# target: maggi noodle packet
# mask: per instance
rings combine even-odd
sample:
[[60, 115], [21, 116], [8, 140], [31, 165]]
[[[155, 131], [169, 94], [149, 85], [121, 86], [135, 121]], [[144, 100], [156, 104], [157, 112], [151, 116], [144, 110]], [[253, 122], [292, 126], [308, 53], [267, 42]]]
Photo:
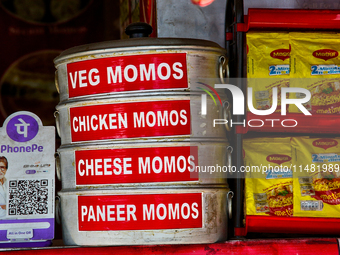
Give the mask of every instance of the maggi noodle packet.
[[[333, 33], [290, 33], [291, 55], [291, 75], [290, 86], [308, 89], [311, 93], [311, 100], [303, 105], [313, 114], [340, 114], [340, 58], [339, 54], [340, 48], [339, 39], [340, 41], [340, 35]], [[306, 95], [299, 93], [290, 93], [290, 98], [304, 98]], [[297, 107], [297, 106], [293, 104], [289, 106], [289, 112], [301, 112]]]
[[291, 166], [291, 153], [290, 138], [251, 138], [243, 140], [245, 175], [246, 173], [245, 186], [246, 215], [250, 215], [293, 216], [293, 184]]
[[294, 176], [294, 216], [307, 217], [339, 217], [340, 213], [340, 138], [321, 138], [299, 137], [293, 137], [291, 142], [292, 146], [293, 163], [295, 167]]
[[272, 104], [272, 88], [277, 87], [278, 103], [276, 111], [281, 111], [281, 87], [289, 87], [290, 58], [289, 34], [284, 32], [280, 33], [250, 32], [247, 35], [247, 77], [248, 87], [252, 87], [253, 99], [253, 105], [256, 110], [265, 110], [271, 108]]

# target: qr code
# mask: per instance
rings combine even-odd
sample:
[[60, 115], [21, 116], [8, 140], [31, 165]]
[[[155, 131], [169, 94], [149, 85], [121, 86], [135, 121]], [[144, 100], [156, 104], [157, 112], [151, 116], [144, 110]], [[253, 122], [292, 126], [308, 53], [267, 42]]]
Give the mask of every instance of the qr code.
[[48, 179], [43, 179], [41, 180], [13, 180], [9, 181], [8, 211], [8, 215], [39, 215], [48, 214]]

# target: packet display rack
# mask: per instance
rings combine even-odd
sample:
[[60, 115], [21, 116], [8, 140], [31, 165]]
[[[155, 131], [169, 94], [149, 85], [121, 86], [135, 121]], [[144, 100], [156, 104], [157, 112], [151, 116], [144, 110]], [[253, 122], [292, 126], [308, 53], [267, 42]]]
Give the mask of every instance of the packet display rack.
[[[253, 8], [248, 8], [248, 14], [244, 15], [244, 5], [242, 0], [227, 0], [226, 11], [226, 48], [228, 51], [229, 62], [230, 70], [230, 78], [246, 78], [246, 43], [245, 36], [248, 31], [328, 31], [336, 32], [340, 30], [340, 10], [317, 10], [295, 9], [275, 9]], [[243, 204], [244, 176], [240, 172], [233, 183], [235, 192], [234, 211], [234, 232], [235, 236], [246, 236], [249, 232], [268, 233], [289, 233], [312, 234], [340, 234], [340, 218], [289, 217], [258, 216], [248, 215], [243, 218]], [[295, 127], [293, 132], [281, 126], [272, 127], [271, 122], [266, 123], [265, 119], [284, 119], [279, 113], [274, 113], [269, 116], [258, 116], [248, 112], [245, 119], [251, 119], [255, 118], [261, 120], [265, 123], [263, 127], [250, 127], [236, 126], [232, 131], [234, 134], [234, 140], [233, 144], [236, 150], [234, 162], [237, 169], [243, 166], [242, 147], [242, 143], [243, 135], [249, 132], [254, 132], [283, 134], [288, 132], [299, 134], [311, 134], [315, 135], [330, 134], [336, 135], [340, 134], [340, 115], [333, 115], [313, 114], [313, 118], [297, 113], [290, 113], [288, 117], [293, 118], [299, 122], [299, 127]], [[238, 87], [246, 94], [247, 85], [244, 79], [235, 79]], [[241, 122], [239, 116], [232, 116], [233, 122]]]

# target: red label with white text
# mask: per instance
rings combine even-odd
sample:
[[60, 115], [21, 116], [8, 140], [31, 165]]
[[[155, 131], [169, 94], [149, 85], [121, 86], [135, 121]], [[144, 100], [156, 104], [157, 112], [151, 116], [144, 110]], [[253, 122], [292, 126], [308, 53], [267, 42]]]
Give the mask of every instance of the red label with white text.
[[113, 104], [87, 106], [70, 108], [70, 114], [71, 136], [73, 142], [129, 138], [167, 136], [190, 135], [191, 131], [190, 114], [190, 100], [180, 100], [166, 101], [158, 101], [140, 102]]
[[336, 140], [328, 138], [322, 138], [320, 139], [314, 140], [312, 144], [313, 144], [314, 147], [324, 148], [322, 149], [327, 150], [329, 148], [334, 147], [338, 145], [338, 142]]
[[281, 154], [272, 154], [268, 156], [267, 155], [266, 160], [269, 162], [275, 163], [279, 165], [280, 165], [291, 160], [292, 158], [290, 156]]
[[290, 56], [291, 49], [279, 49], [272, 51], [270, 54], [271, 57], [274, 58], [281, 59], [283, 61], [289, 58]]
[[202, 193], [184, 193], [182, 194], [155, 194], [123, 195], [80, 196], [78, 198], [78, 221], [79, 231], [109, 231], [132, 230], [145, 230], [168, 229], [202, 228], [203, 211], [202, 204]]
[[162, 147], [140, 148], [109, 149], [99, 150], [89, 150], [75, 151], [76, 175], [76, 185], [82, 185], [111, 184], [134, 183], [163, 182], [198, 181], [198, 173], [194, 172], [198, 162], [198, 146], [182, 146], [180, 147]]
[[115, 92], [120, 92], [144, 90], [176, 89], [183, 88], [188, 88], [187, 68], [186, 59], [186, 53], [168, 53], [164, 54], [142, 54], [130, 56], [121, 56], [81, 61], [67, 64], [68, 90], [70, 98], [74, 97]]
[[330, 49], [319, 49], [321, 50], [314, 51], [312, 54], [314, 57], [322, 59], [326, 61], [333, 58], [336, 58], [339, 54], [336, 50]]

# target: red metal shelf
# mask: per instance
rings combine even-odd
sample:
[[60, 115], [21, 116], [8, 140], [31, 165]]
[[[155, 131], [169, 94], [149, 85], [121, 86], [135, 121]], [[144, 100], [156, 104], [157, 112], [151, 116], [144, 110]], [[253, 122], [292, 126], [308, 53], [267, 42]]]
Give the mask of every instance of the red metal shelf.
[[258, 216], [246, 215], [246, 233], [252, 232], [263, 233], [284, 233], [305, 234], [328, 235], [340, 235], [340, 218], [328, 218], [306, 217], [286, 217], [264, 216]]
[[[315, 114], [311, 115], [306, 115], [298, 113], [289, 113], [285, 116], [283, 116], [279, 113], [274, 113], [270, 115], [266, 116], [259, 116], [248, 112], [247, 117], [246, 128], [239, 124], [236, 126], [238, 134], [244, 134], [250, 131], [263, 132], [299, 133], [328, 134], [340, 134], [340, 115]], [[297, 123], [296, 127], [291, 127]], [[296, 122], [290, 120], [295, 120]]]
[[269, 29], [288, 30], [340, 30], [340, 10], [318, 10], [296, 9], [271, 9], [251, 8], [248, 10], [248, 14], [245, 18], [244, 24], [238, 24], [237, 31], [247, 32], [249, 30]]
[[270, 239], [242, 240], [229, 241], [224, 243], [208, 244], [182, 245], [161, 245], [130, 246], [96, 247], [71, 247], [61, 246], [39, 249], [28, 249], [12, 250], [11, 255], [17, 254], [22, 255], [39, 255], [54, 254], [58, 255], [75, 254], [89, 255], [96, 254], [101, 254], [105, 255], [114, 254], [151, 254], [155, 255], [166, 254], [193, 254], [197, 255], [216, 254], [224, 254], [233, 255], [244, 254], [255, 255], [259, 254], [268, 255], [274, 254], [283, 255], [291, 255], [295, 254], [306, 255], [310, 254], [339, 255], [338, 242], [336, 238], [301, 238], [297, 239]]
[[[247, 32], [251, 30], [284, 31], [309, 31], [313, 30], [322, 31], [340, 31], [340, 10], [314, 10], [292, 9], [270, 9], [250, 8], [242, 23], [237, 23], [236, 31], [241, 32]], [[289, 133], [322, 134], [340, 134], [340, 115], [313, 114], [312, 116], [306, 116], [302, 114], [294, 113], [289, 113], [284, 117], [279, 113], [275, 113], [268, 116], [258, 116], [251, 113], [247, 113], [247, 118], [246, 127], [242, 127], [239, 123], [236, 127], [236, 134], [244, 134], [250, 131], [260, 132]], [[290, 217], [246, 216], [246, 228], [244, 229], [235, 227], [235, 233], [239, 236], [245, 235], [250, 232], [261, 233], [283, 233], [314, 234], [340, 235], [340, 218], [320, 218]], [[293, 123], [286, 120], [293, 119], [298, 123], [295, 127], [286, 127], [282, 125], [282, 120], [290, 125]], [[275, 120], [274, 122], [269, 120]]]

